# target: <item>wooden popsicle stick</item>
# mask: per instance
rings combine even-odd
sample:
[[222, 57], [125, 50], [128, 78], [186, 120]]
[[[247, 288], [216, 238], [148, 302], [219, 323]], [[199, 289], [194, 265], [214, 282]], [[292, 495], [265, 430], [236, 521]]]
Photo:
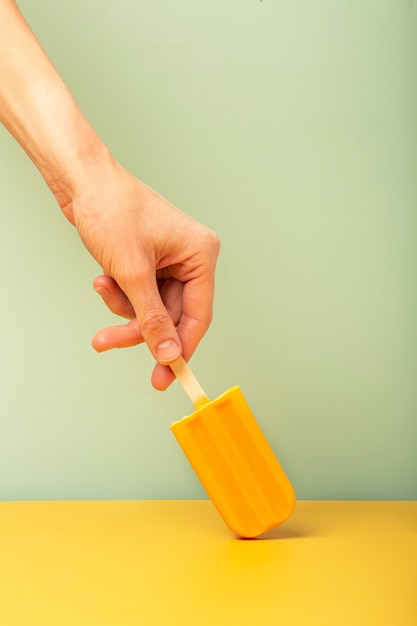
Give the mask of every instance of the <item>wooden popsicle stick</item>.
[[209, 399], [192, 372], [188, 365], [182, 357], [178, 359], [170, 364], [169, 365], [188, 396], [195, 407], [197, 408], [206, 403], [209, 402]]

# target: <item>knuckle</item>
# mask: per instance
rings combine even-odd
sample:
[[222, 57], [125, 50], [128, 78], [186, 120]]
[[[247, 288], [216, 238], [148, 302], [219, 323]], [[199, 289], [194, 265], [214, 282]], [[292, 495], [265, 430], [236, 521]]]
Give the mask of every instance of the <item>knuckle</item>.
[[204, 333], [207, 332], [207, 331], [211, 324], [213, 316], [211, 312], [210, 314], [205, 317], [202, 322], [203, 329]]
[[199, 323], [204, 332], [206, 332], [210, 325], [212, 321], [213, 316], [213, 312], [212, 308], [209, 309], [202, 312], [199, 321]]
[[159, 309], [150, 309], [144, 313], [140, 324], [142, 332], [146, 335], [159, 335], [163, 333], [168, 330], [170, 324], [168, 316]]
[[207, 229], [207, 246], [215, 256], [217, 258], [218, 255], [220, 250], [220, 239], [218, 235], [213, 231], [209, 229]]
[[199, 253], [201, 254], [205, 264], [207, 268], [214, 268], [216, 264], [219, 255], [220, 249], [220, 238], [215, 232], [208, 228], [204, 228], [200, 232], [197, 245]]
[[189, 318], [188, 322], [189, 326], [195, 330], [202, 338], [206, 333], [211, 323], [213, 315], [212, 308], [206, 311], [200, 311], [198, 319], [194, 318]]

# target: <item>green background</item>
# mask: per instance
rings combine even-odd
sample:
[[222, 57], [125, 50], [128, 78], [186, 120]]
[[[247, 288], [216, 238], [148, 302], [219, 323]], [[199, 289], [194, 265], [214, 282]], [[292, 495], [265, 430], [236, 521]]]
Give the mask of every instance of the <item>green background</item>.
[[[188, 213], [217, 231], [222, 241], [213, 324], [192, 362], [200, 382], [213, 397], [238, 383], [301, 498], [415, 499], [417, 495], [416, 289], [417, 185], [417, 3], [412, 0], [170, 0], [74, 0], [66, 2], [20, 0], [18, 4], [93, 125], [121, 163]], [[168, 428], [170, 423], [193, 410], [178, 383], [162, 394], [150, 386], [152, 359], [145, 346], [98, 355], [89, 347], [92, 334], [114, 320], [90, 286], [100, 271], [59, 210], [37, 171], [8, 133], [0, 127], [0, 243], [1, 293], [0, 499], [204, 498], [204, 493]]]

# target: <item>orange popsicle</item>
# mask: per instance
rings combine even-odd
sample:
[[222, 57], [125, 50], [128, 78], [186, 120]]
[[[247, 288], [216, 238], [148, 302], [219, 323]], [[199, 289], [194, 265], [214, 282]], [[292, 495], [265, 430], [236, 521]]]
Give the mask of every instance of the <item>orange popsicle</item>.
[[170, 366], [196, 408], [194, 412], [171, 425], [172, 431], [214, 505], [230, 530], [238, 536], [246, 538], [256, 537], [285, 521], [294, 509], [296, 499], [294, 490], [255, 419], [239, 387], [234, 386], [215, 400], [210, 401], [182, 357]]

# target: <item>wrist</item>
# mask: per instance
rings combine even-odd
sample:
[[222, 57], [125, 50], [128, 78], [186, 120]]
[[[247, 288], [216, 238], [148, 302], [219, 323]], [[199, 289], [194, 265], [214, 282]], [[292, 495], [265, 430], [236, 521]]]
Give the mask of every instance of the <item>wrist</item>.
[[64, 138], [59, 150], [53, 150], [44, 155], [40, 155], [35, 163], [65, 216], [71, 223], [75, 224], [73, 209], [74, 200], [87, 192], [96, 181], [103, 180], [110, 168], [114, 168], [114, 160], [109, 150], [91, 129], [85, 129]]

